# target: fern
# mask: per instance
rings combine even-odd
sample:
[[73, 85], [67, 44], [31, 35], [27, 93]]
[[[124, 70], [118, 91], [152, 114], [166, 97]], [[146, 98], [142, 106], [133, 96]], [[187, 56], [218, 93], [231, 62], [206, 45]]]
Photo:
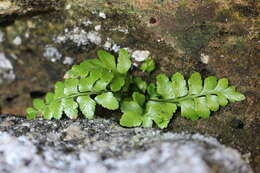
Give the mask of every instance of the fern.
[[[38, 116], [42, 116], [46, 119], [60, 119], [63, 113], [72, 119], [76, 119], [78, 116], [78, 110], [80, 110], [85, 117], [93, 120], [95, 111], [96, 104], [99, 104], [108, 109], [115, 110], [119, 108], [119, 104], [117, 98], [114, 96], [115, 92], [120, 91], [125, 84], [127, 77], [127, 73], [131, 66], [131, 63], [129, 55], [127, 51], [122, 48], [119, 53], [118, 62], [117, 64], [114, 56], [104, 51], [99, 51], [98, 53], [99, 59], [94, 59], [86, 60], [79, 65], [75, 65], [65, 75], [67, 79], [63, 82], [57, 82], [55, 85], [55, 89], [54, 93], [48, 93], [44, 100], [36, 99], [33, 102], [33, 108], [27, 108], [27, 115], [28, 119], [33, 119]], [[91, 99], [94, 95], [95, 99]]]
[[[102, 105], [105, 109], [114, 110], [120, 109], [123, 114], [120, 120], [121, 125], [127, 127], [138, 127], [136, 126], [151, 127], [155, 123], [160, 128], [166, 128], [179, 106], [181, 110], [181, 116], [193, 120], [197, 120], [200, 118], [209, 118], [211, 111], [217, 111], [220, 106], [225, 106], [230, 102], [241, 101], [245, 99], [244, 95], [236, 91], [234, 86], [228, 86], [228, 80], [225, 78], [218, 80], [213, 76], [208, 77], [203, 81], [200, 74], [196, 72], [191, 75], [187, 83], [183, 76], [178, 72], [173, 75], [169, 78], [164, 74], [160, 74], [156, 76], [156, 83], [147, 84], [141, 77], [132, 76], [128, 72], [132, 64], [127, 50], [121, 49], [117, 61], [113, 55], [103, 51], [98, 51], [98, 55], [99, 59], [92, 59], [84, 61], [79, 65], [75, 65], [67, 72], [65, 82], [56, 82], [54, 93], [48, 93], [44, 99], [35, 99], [33, 102], [33, 107], [27, 109], [27, 119], [33, 119], [40, 115], [46, 119], [60, 119], [63, 114], [72, 119], [76, 119], [79, 115], [79, 111], [88, 119], [94, 119], [96, 104]], [[155, 63], [150, 57], [139, 67], [142, 71], [150, 73], [155, 69]]]

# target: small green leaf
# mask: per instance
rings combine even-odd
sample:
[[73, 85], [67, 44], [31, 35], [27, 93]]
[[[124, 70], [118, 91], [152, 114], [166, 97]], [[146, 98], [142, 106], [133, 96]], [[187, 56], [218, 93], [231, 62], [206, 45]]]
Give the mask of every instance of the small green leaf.
[[53, 118], [53, 114], [52, 110], [48, 107], [50, 106], [46, 107], [46, 109], [45, 109], [43, 114], [43, 118], [49, 120]]
[[238, 92], [237, 93], [235, 87], [231, 86], [232, 87], [229, 87], [223, 91], [223, 93], [225, 96], [226, 97], [232, 102], [239, 101], [241, 101], [245, 99], [245, 96], [242, 94]]
[[[106, 68], [106, 66], [98, 59], [89, 59], [84, 61], [80, 64], [80, 68], [83, 70], [81, 71], [92, 72], [96, 70], [100, 70]], [[86, 74], [85, 76], [87, 76]]]
[[46, 106], [43, 100], [41, 99], [34, 99], [33, 102], [33, 107], [39, 111], [42, 112], [45, 110]]
[[217, 85], [217, 78], [213, 76], [209, 76], [211, 77], [207, 77], [204, 81], [204, 87], [202, 92], [205, 93], [209, 91], [211, 91], [215, 89]]
[[167, 127], [171, 119], [172, 119], [173, 113], [175, 113], [177, 109], [177, 107], [175, 104], [171, 103], [163, 103], [159, 102], [149, 101], [146, 106], [146, 115], [150, 115], [148, 116], [152, 118], [151, 119], [155, 121], [155, 122], [158, 126], [158, 127], [162, 129]]
[[206, 100], [208, 107], [211, 111], [217, 111], [219, 109], [219, 105], [218, 98], [216, 95], [206, 95]]
[[124, 86], [125, 82], [125, 76], [124, 76], [119, 75], [115, 76], [111, 83], [110, 87], [112, 91], [116, 92], [117, 91], [122, 90], [120, 89]]
[[155, 70], [156, 66], [154, 60], [150, 58], [149, 58], [147, 59], [146, 59], [144, 63], [141, 64], [140, 68], [142, 71], [150, 73]]
[[76, 119], [78, 116], [78, 105], [74, 100], [73, 98], [69, 98], [67, 99], [63, 99], [62, 101], [62, 105], [64, 109], [65, 114], [71, 119]]
[[57, 101], [53, 101], [49, 106], [49, 113], [53, 114], [51, 115], [49, 116], [52, 117], [56, 119], [60, 119], [62, 117], [63, 111], [63, 106], [61, 101], [59, 100], [55, 100]]
[[183, 76], [183, 75], [178, 72], [174, 74], [171, 78], [171, 79], [173, 86], [173, 91], [175, 95], [175, 97], [180, 97], [184, 96], [188, 94], [188, 90], [186, 84], [186, 82]]
[[154, 97], [158, 95], [156, 91], [156, 87], [154, 83], [152, 83], [148, 85], [147, 90], [147, 91], [151, 98]]
[[122, 116], [120, 120], [120, 125], [127, 127], [133, 127], [140, 126], [142, 123], [142, 117], [143, 111], [141, 107], [137, 102], [133, 101], [125, 101], [121, 106], [121, 110], [124, 114]]
[[64, 97], [64, 83], [61, 82], [57, 82], [55, 85], [55, 91], [54, 94], [55, 92], [54, 97], [56, 99]]
[[190, 95], [195, 94], [199, 94], [201, 92], [202, 88], [202, 82], [201, 75], [197, 72], [196, 72], [192, 74], [188, 81], [189, 89], [189, 93]]
[[100, 76], [100, 80], [97, 80], [94, 85], [93, 90], [96, 91], [101, 91], [106, 90], [107, 86], [111, 81], [113, 79], [114, 75], [112, 72], [106, 70], [102, 70], [102, 76]]
[[107, 86], [109, 83], [110, 82], [105, 81], [101, 79], [102, 80], [98, 80], [95, 84], [93, 90], [99, 92], [97, 91], [101, 91], [106, 90]]
[[217, 94], [218, 100], [219, 105], [224, 106], [226, 106], [228, 104], [228, 100], [227, 99], [222, 93], [219, 93]]
[[67, 77], [68, 75], [68, 78], [76, 78], [80, 77], [82, 78], [87, 76], [88, 75], [88, 71], [80, 65], [73, 65], [71, 69], [72, 70], [69, 70], [66, 74]]
[[131, 66], [131, 62], [130, 57], [128, 53], [125, 49], [120, 49], [119, 54], [117, 67], [117, 71], [122, 74], [126, 74], [130, 68]]
[[196, 113], [195, 111], [195, 107], [194, 102], [193, 100], [185, 100], [180, 102], [181, 108], [181, 116], [184, 117], [185, 117], [192, 120], [197, 120], [199, 118]]
[[207, 108], [206, 98], [204, 97], [198, 97], [200, 98], [195, 98], [194, 100], [195, 106], [195, 110], [197, 115], [203, 118], [208, 118], [210, 115], [210, 111], [208, 107]]
[[145, 102], [145, 96], [142, 94], [138, 92], [134, 92], [132, 95], [133, 100], [139, 104], [141, 107]]
[[64, 85], [64, 94], [67, 95], [71, 95], [77, 93], [78, 93], [78, 88], [79, 80], [77, 79], [72, 78], [70, 79], [66, 79], [64, 83], [65, 87]]
[[106, 108], [110, 110], [115, 110], [119, 108], [119, 104], [117, 100], [114, 96], [112, 92], [106, 92], [108, 93], [104, 93], [95, 97], [96, 102], [101, 105], [105, 108]]
[[95, 83], [100, 77], [99, 73], [100, 75], [100, 73], [91, 72], [90, 74], [91, 75], [86, 78], [81, 78], [79, 82], [79, 91], [81, 92], [92, 91], [94, 86], [93, 86]]
[[77, 98], [77, 103], [78, 101], [79, 105], [81, 111], [87, 119], [91, 119], [90, 120], [94, 118], [95, 109], [96, 105], [96, 102], [93, 100], [88, 96], [81, 96]]
[[99, 58], [103, 63], [106, 67], [107, 69], [114, 70], [115, 72], [116, 68], [115, 57], [109, 53], [105, 51], [101, 50], [99, 52], [98, 50], [98, 54], [97, 52]]
[[101, 76], [100, 77], [103, 81], [110, 82], [111, 82], [114, 77], [115, 74], [113, 72], [106, 70], [102, 70]]
[[136, 127], [141, 125], [142, 123], [142, 116], [133, 112], [127, 112], [123, 114], [120, 120], [120, 125], [127, 127]]
[[143, 112], [142, 108], [141, 107], [137, 102], [133, 101], [124, 101], [121, 106], [120, 108], [122, 112], [126, 113], [127, 112], [133, 112], [137, 114], [142, 114]]
[[147, 114], [144, 114], [143, 118], [142, 127], [149, 128], [151, 128], [153, 125], [153, 121], [151, 117]]
[[46, 104], [50, 104], [54, 99], [55, 95], [54, 97], [54, 93], [48, 92], [45, 97], [45, 100]]
[[147, 84], [144, 80], [143, 81], [141, 77], [136, 77], [135, 76], [134, 81], [140, 91], [141, 90], [144, 94], [147, 88]]
[[228, 79], [227, 78], [223, 78], [219, 80], [218, 81], [217, 85], [215, 89], [217, 91], [221, 91], [227, 88], [228, 86]]
[[35, 119], [37, 117], [38, 111], [33, 108], [30, 107], [26, 109], [26, 114], [27, 112], [26, 117], [29, 121], [30, 120]]
[[159, 94], [165, 99], [175, 98], [175, 95], [174, 95], [172, 83], [170, 82], [168, 77], [164, 74], [159, 74], [159, 76], [158, 74], [156, 78], [157, 82], [156, 80], [157, 88], [157, 93]]

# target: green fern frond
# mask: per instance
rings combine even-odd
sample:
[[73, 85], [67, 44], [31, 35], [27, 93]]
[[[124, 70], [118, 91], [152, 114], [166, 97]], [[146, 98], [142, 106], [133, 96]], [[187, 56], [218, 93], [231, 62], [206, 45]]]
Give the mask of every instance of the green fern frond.
[[[228, 102], [241, 101], [245, 99], [244, 95], [236, 91], [234, 86], [228, 86], [228, 80], [225, 78], [218, 80], [214, 76], [207, 77], [204, 81], [204, 85], [200, 74], [196, 72], [192, 74], [187, 83], [182, 75], [177, 72], [170, 79], [164, 74], [157, 75], [156, 85], [150, 84], [147, 91], [151, 98], [146, 99], [145, 106], [143, 106], [144, 103], [139, 101], [135, 93], [133, 95], [133, 99], [127, 104], [123, 103], [120, 110], [124, 113], [120, 122], [121, 125], [128, 127], [133, 127], [141, 125], [144, 127], [151, 127], [154, 121], [160, 129], [167, 127], [173, 115], [179, 106], [181, 109], [181, 116], [192, 120], [196, 120], [200, 118], [209, 118], [211, 111], [217, 111], [220, 106], [226, 106]], [[132, 107], [132, 105], [139, 105], [138, 110], [140, 110], [137, 114]], [[125, 109], [128, 105], [129, 109]]]
[[[181, 107], [181, 115], [192, 120], [196, 120], [200, 118], [208, 118], [210, 115], [210, 111], [217, 111], [219, 108], [219, 106], [227, 106], [228, 101], [232, 102], [245, 100], [245, 96], [234, 89], [236, 88], [232, 86], [228, 86], [228, 80], [225, 78], [218, 80], [213, 76], [207, 77], [204, 81], [204, 86], [200, 73], [196, 72], [192, 74], [188, 81], [188, 87], [184, 78], [181, 74], [177, 72], [171, 78], [171, 82], [167, 76], [161, 74], [157, 76], [157, 92], [161, 97], [163, 99], [153, 99], [156, 101], [174, 103]], [[167, 91], [173, 92], [167, 94]]]
[[[155, 83], [146, 84], [148, 83], [140, 77], [131, 76], [128, 72], [132, 64], [127, 50], [121, 49], [117, 59], [112, 55], [104, 51], [98, 51], [98, 55], [99, 59], [92, 59], [84, 61], [80, 65], [75, 65], [66, 73], [64, 82], [57, 82], [55, 85], [54, 93], [47, 93], [44, 99], [37, 99], [33, 100], [33, 107], [27, 109], [27, 119], [33, 119], [40, 116], [46, 119], [59, 119], [64, 115], [72, 119], [76, 119], [80, 112], [88, 119], [93, 119], [95, 114], [96, 105], [98, 104], [107, 109], [112, 110], [116, 110], [120, 108], [123, 114], [120, 120], [121, 125], [127, 127], [135, 127], [139, 126], [146, 127], [152, 127], [154, 122], [160, 128], [166, 128], [177, 110], [179, 106], [181, 110], [181, 116], [193, 120], [197, 120], [200, 118], [208, 118], [212, 111], [218, 111], [220, 106], [225, 106], [230, 102], [241, 101], [245, 99], [244, 95], [236, 91], [235, 87], [228, 84], [228, 79], [225, 78], [217, 80], [214, 76], [207, 77], [203, 82], [201, 75], [197, 72], [193, 73], [186, 82], [183, 75], [178, 72], [169, 77], [164, 74], [157, 75]], [[149, 73], [155, 69], [155, 62], [150, 58], [140, 66], [140, 70]]]
[[116, 64], [114, 56], [104, 51], [99, 51], [98, 53], [99, 59], [92, 59], [84, 61], [79, 65], [75, 65], [66, 73], [67, 79], [63, 82], [57, 82], [55, 85], [55, 89], [54, 93], [48, 93], [44, 99], [35, 99], [33, 102], [33, 108], [27, 108], [27, 119], [33, 119], [38, 116], [41, 116], [46, 119], [60, 119], [63, 114], [72, 119], [76, 119], [78, 117], [79, 111], [88, 119], [93, 119], [94, 117], [96, 104], [99, 104], [108, 109], [114, 110], [119, 108], [119, 104], [117, 99], [111, 91], [116, 92], [120, 91], [124, 86], [127, 73], [131, 67], [130, 57], [127, 51], [122, 48], [119, 53], [118, 63]]

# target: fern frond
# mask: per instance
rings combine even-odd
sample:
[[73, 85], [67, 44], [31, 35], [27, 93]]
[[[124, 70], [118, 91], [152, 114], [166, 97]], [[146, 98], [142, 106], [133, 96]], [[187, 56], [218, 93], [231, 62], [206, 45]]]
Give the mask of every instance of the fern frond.
[[[201, 118], [208, 118], [210, 115], [210, 111], [217, 111], [219, 108], [219, 106], [227, 106], [228, 101], [233, 102], [237, 101], [241, 101], [245, 99], [244, 95], [236, 91], [235, 86], [228, 86], [228, 80], [225, 78], [218, 80], [213, 76], [207, 77], [204, 81], [204, 85], [200, 75], [197, 71], [190, 76], [188, 83], [188, 88], [183, 76], [179, 73], [175, 73], [171, 78], [171, 82], [167, 76], [161, 74], [157, 76], [157, 93], [167, 102], [175, 103], [181, 107], [181, 116], [194, 120]], [[173, 92], [167, 94], [167, 91]]]
[[[119, 54], [118, 63], [116, 64], [114, 56], [104, 51], [99, 51], [98, 53], [99, 59], [92, 59], [84, 61], [79, 65], [75, 65], [66, 73], [67, 79], [63, 82], [57, 82], [55, 85], [55, 89], [54, 93], [48, 93], [44, 99], [35, 99], [33, 102], [33, 108], [27, 108], [27, 115], [28, 119], [32, 119], [38, 116], [41, 116], [46, 119], [60, 119], [63, 114], [72, 119], [76, 119], [80, 110], [85, 117], [89, 119], [93, 119], [95, 112], [96, 104], [100, 104], [105, 108], [112, 110], [118, 109], [119, 105], [118, 100], [111, 91], [116, 92], [120, 91], [125, 84], [125, 79], [128, 71], [131, 67], [130, 57], [125, 49], [121, 49]], [[92, 97], [96, 97], [93, 100]]]
[[[217, 80], [214, 76], [207, 77], [203, 82], [201, 75], [197, 72], [193, 73], [186, 82], [183, 75], [178, 72], [169, 77], [164, 74], [157, 75], [155, 83], [146, 84], [148, 83], [140, 77], [130, 76], [128, 72], [132, 64], [127, 50], [121, 49], [117, 59], [112, 55], [104, 51], [98, 51], [98, 55], [99, 59], [91, 59], [84, 61], [79, 65], [75, 65], [66, 73], [64, 82], [57, 82], [53, 93], [47, 93], [44, 99], [37, 99], [33, 100], [33, 107], [27, 109], [27, 119], [33, 119], [40, 116], [46, 119], [59, 119], [64, 115], [72, 119], [76, 119], [80, 112], [88, 119], [93, 119], [95, 114], [96, 105], [98, 104], [107, 109], [112, 110], [116, 110], [120, 108], [123, 114], [120, 120], [121, 125], [127, 127], [135, 127], [137, 126], [150, 127], [155, 123], [160, 128], [166, 128], [177, 110], [179, 106], [181, 110], [181, 116], [193, 120], [197, 120], [200, 118], [208, 118], [212, 111], [217, 111], [220, 106], [225, 106], [230, 102], [241, 101], [245, 99], [244, 95], [236, 91], [235, 87], [228, 84], [228, 79], [225, 78]], [[154, 70], [156, 63], [150, 58], [141, 65], [140, 69], [148, 73]]]

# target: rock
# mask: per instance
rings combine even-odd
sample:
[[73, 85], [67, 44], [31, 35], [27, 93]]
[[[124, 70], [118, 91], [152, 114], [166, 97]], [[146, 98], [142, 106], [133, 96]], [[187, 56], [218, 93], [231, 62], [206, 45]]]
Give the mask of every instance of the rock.
[[[220, 144], [215, 138], [198, 134], [176, 133], [168, 132], [164, 133], [155, 129], [135, 128], [128, 129], [118, 126], [115, 122], [98, 118], [94, 120], [89, 120], [81, 119], [76, 122], [72, 120], [49, 121], [45, 120], [41, 120], [28, 121], [22, 118], [10, 116], [0, 116], [0, 172], [13, 173], [25, 173], [29, 172], [50, 173], [64, 173], [68, 172], [79, 173], [87, 172], [104, 173], [132, 173], [136, 172], [149, 173], [188, 173], [252, 173], [250, 166], [246, 162], [241, 159], [241, 155], [238, 151]], [[13, 126], [14, 121], [17, 124]]]
[[[119, 48], [127, 48], [133, 52], [137, 50], [146, 50], [150, 52], [150, 56], [156, 61], [157, 68], [152, 76], [152, 80], [158, 73], [165, 73], [169, 76], [176, 72], [181, 72], [187, 79], [193, 71], [199, 71], [203, 77], [213, 75], [219, 78], [227, 77], [231, 84], [238, 87], [238, 90], [246, 95], [246, 100], [238, 103], [232, 103], [213, 114], [210, 118], [197, 121], [191, 121], [176, 115], [169, 127], [170, 131], [180, 132], [184, 131], [204, 133], [217, 137], [224, 143], [237, 149], [242, 153], [251, 153], [249, 160], [252, 167], [256, 172], [260, 172], [259, 146], [260, 142], [259, 132], [260, 128], [259, 114], [260, 110], [259, 103], [260, 98], [259, 89], [259, 40], [258, 21], [259, 13], [257, 1], [249, 0], [233, 1], [228, 3], [224, 0], [189, 1], [169, 1], [165, 2], [148, 0], [144, 2], [139, 0], [113, 1], [99, 1], [95, 1], [73, 0], [0, 0], [0, 52], [4, 53], [6, 59], [11, 62], [12, 70], [1, 69], [0, 77], [4, 82], [0, 83], [0, 113], [10, 113], [23, 115], [27, 107], [31, 105], [33, 98], [43, 96], [46, 92], [53, 91], [55, 81], [63, 80], [64, 73], [69, 69], [70, 60], [65, 57], [73, 57], [73, 64], [78, 64], [88, 58], [96, 58], [96, 52], [101, 49], [106, 49], [115, 55]], [[63, 55], [60, 59], [43, 57], [47, 44], [59, 50], [57, 55]], [[145, 79], [146, 77], [143, 73], [133, 68], [133, 74], [140, 75]], [[233, 120], [234, 116], [244, 124]], [[141, 64], [137, 62], [133, 63], [137, 66]], [[100, 29], [94, 27], [101, 25]]]
[[135, 61], [140, 62], [144, 61], [149, 57], [150, 53], [149, 51], [145, 50], [137, 50], [133, 52], [132, 57]]
[[3, 82], [8, 83], [14, 80], [15, 79], [15, 75], [13, 69], [13, 67], [10, 61], [10, 60], [7, 59], [4, 53], [0, 52], [0, 84], [5, 83]]

